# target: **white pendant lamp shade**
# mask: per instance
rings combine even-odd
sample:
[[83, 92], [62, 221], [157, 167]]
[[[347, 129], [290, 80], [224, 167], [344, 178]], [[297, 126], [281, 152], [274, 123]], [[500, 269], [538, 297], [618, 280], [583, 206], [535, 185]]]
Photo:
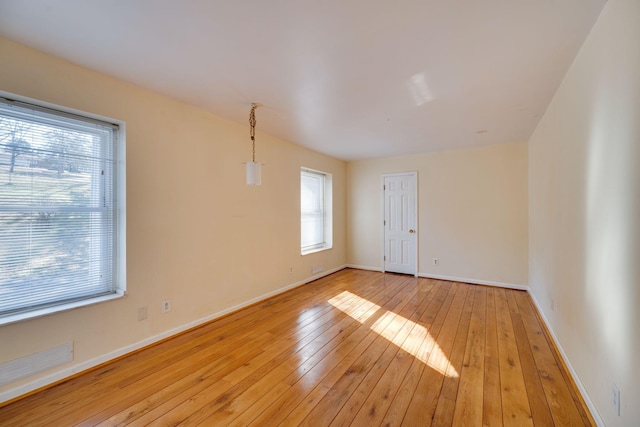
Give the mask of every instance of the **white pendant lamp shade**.
[[261, 185], [261, 164], [256, 162], [246, 162], [246, 181], [247, 185]]

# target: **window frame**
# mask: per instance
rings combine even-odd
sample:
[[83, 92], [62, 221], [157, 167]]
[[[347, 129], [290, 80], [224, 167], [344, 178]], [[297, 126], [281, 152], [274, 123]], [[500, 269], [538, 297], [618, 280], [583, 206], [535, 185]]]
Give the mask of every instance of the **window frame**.
[[[300, 229], [300, 247], [301, 255], [305, 255], [327, 250], [332, 249], [333, 238], [332, 213], [333, 209], [332, 192], [332, 174], [325, 172], [305, 167], [301, 167], [300, 172]], [[302, 209], [302, 179], [305, 174], [312, 175], [318, 175], [322, 177], [323, 186], [322, 195], [323, 199], [322, 204], [323, 236], [323, 241], [324, 242], [302, 247], [302, 237], [303, 217], [305, 214]]]
[[50, 111], [52, 115], [75, 117], [89, 121], [93, 120], [117, 126], [116, 134], [117, 142], [114, 163], [115, 173], [113, 191], [113, 197], [116, 204], [114, 242], [108, 249], [115, 252], [114, 260], [111, 273], [114, 284], [114, 291], [108, 294], [96, 296], [89, 296], [44, 306], [37, 306], [30, 310], [26, 309], [17, 312], [0, 315], [0, 326], [56, 313], [123, 297], [126, 293], [126, 123], [123, 121], [31, 98], [0, 90], [0, 97], [16, 102], [43, 112]]

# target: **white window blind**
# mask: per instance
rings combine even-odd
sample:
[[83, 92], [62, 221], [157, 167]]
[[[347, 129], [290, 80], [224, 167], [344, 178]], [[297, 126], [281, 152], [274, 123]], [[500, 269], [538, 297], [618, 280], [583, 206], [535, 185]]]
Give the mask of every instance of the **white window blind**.
[[327, 182], [327, 174], [319, 172], [303, 169], [301, 172], [301, 249], [302, 253], [312, 251], [330, 246], [328, 237], [330, 228], [328, 222], [326, 193], [328, 193], [326, 188]]
[[118, 125], [17, 101], [0, 98], [0, 317], [13, 315], [116, 293], [118, 289], [117, 276], [118, 265], [117, 182]]

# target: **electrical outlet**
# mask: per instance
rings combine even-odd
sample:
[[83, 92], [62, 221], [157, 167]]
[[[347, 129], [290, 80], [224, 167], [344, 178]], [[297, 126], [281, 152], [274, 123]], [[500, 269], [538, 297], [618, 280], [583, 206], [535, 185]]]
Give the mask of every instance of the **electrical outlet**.
[[620, 391], [616, 385], [615, 382], [612, 386], [612, 391], [611, 402], [617, 415], [620, 416]]
[[289, 267], [289, 272], [292, 273], [293, 273], [294, 269], [294, 267], [292, 266]]
[[138, 308], [138, 321], [141, 321], [147, 319], [147, 307], [145, 306]]
[[171, 309], [171, 301], [169, 300], [164, 300], [162, 304], [162, 312], [165, 313], [169, 312]]
[[433, 265], [435, 266], [439, 266], [439, 259], [437, 258], [433, 258]]
[[318, 265], [313, 267], [311, 273], [314, 274], [321, 272], [324, 270], [324, 266], [322, 265]]

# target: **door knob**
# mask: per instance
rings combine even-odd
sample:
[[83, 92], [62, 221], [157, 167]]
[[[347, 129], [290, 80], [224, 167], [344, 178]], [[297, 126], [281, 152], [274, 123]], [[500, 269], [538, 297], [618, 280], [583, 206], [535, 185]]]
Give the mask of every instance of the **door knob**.
[[415, 230], [411, 229], [410, 228], [409, 233], [415, 233]]

